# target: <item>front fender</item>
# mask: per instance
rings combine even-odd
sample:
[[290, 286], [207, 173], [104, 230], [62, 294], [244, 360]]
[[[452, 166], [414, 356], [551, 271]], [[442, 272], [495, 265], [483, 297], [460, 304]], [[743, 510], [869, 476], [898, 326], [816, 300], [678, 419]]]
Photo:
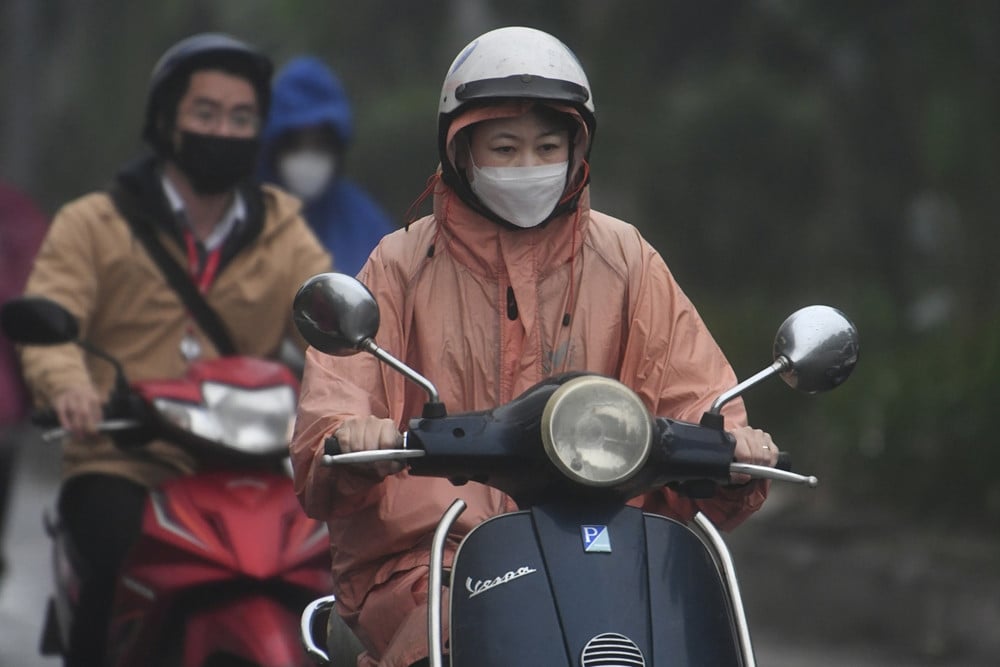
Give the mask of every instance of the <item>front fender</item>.
[[199, 610], [188, 616], [185, 623], [183, 661], [184, 667], [201, 667], [212, 655], [229, 654], [251, 663], [273, 667], [297, 667], [304, 664], [306, 659], [299, 638], [299, 616], [275, 599], [260, 594], [232, 599], [207, 609]]

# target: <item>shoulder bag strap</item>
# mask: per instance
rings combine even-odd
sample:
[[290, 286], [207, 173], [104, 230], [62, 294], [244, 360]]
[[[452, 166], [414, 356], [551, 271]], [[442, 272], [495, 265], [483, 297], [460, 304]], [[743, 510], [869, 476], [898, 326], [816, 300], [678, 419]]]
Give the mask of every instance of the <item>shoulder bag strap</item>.
[[191, 314], [222, 356], [231, 356], [236, 354], [236, 349], [228, 330], [219, 316], [208, 304], [187, 273], [170, 255], [158, 238], [154, 225], [143, 219], [123, 204], [120, 194], [112, 190], [111, 196], [117, 208], [132, 230], [134, 235], [140, 240], [151, 257], [158, 266], [169, 284], [179, 296]]

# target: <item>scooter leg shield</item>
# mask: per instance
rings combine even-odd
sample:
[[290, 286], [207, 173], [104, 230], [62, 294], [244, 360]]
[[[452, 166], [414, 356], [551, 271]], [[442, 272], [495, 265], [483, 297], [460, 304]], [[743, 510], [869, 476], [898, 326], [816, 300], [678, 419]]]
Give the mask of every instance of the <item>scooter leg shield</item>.
[[732, 603], [709, 545], [687, 526], [675, 520], [644, 513], [635, 508], [604, 504], [554, 503], [489, 519], [472, 530], [461, 543], [452, 563], [451, 608], [451, 665], [464, 666], [546, 665], [554, 666], [629, 664], [739, 666], [753, 663], [740, 650]]

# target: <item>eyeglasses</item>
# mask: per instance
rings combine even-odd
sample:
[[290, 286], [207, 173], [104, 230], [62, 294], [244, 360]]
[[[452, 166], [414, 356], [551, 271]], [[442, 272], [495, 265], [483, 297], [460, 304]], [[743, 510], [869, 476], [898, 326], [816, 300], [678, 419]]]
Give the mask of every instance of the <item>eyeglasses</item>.
[[241, 134], [253, 134], [260, 128], [260, 115], [254, 110], [243, 108], [237, 108], [227, 112], [216, 104], [196, 103], [184, 112], [185, 116], [192, 120], [199, 129], [213, 131], [222, 127], [224, 120], [231, 131]]

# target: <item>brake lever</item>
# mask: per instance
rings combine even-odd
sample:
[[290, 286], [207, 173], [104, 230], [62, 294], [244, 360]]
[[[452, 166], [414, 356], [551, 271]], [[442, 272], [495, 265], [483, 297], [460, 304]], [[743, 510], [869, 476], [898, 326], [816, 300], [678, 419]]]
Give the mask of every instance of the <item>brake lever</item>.
[[808, 476], [795, 473], [766, 466], [752, 464], [738, 463], [731, 463], [729, 467], [730, 473], [737, 474], [744, 474], [756, 479], [768, 479], [793, 483], [805, 484], [811, 488], [816, 488], [820, 481], [814, 476]]

